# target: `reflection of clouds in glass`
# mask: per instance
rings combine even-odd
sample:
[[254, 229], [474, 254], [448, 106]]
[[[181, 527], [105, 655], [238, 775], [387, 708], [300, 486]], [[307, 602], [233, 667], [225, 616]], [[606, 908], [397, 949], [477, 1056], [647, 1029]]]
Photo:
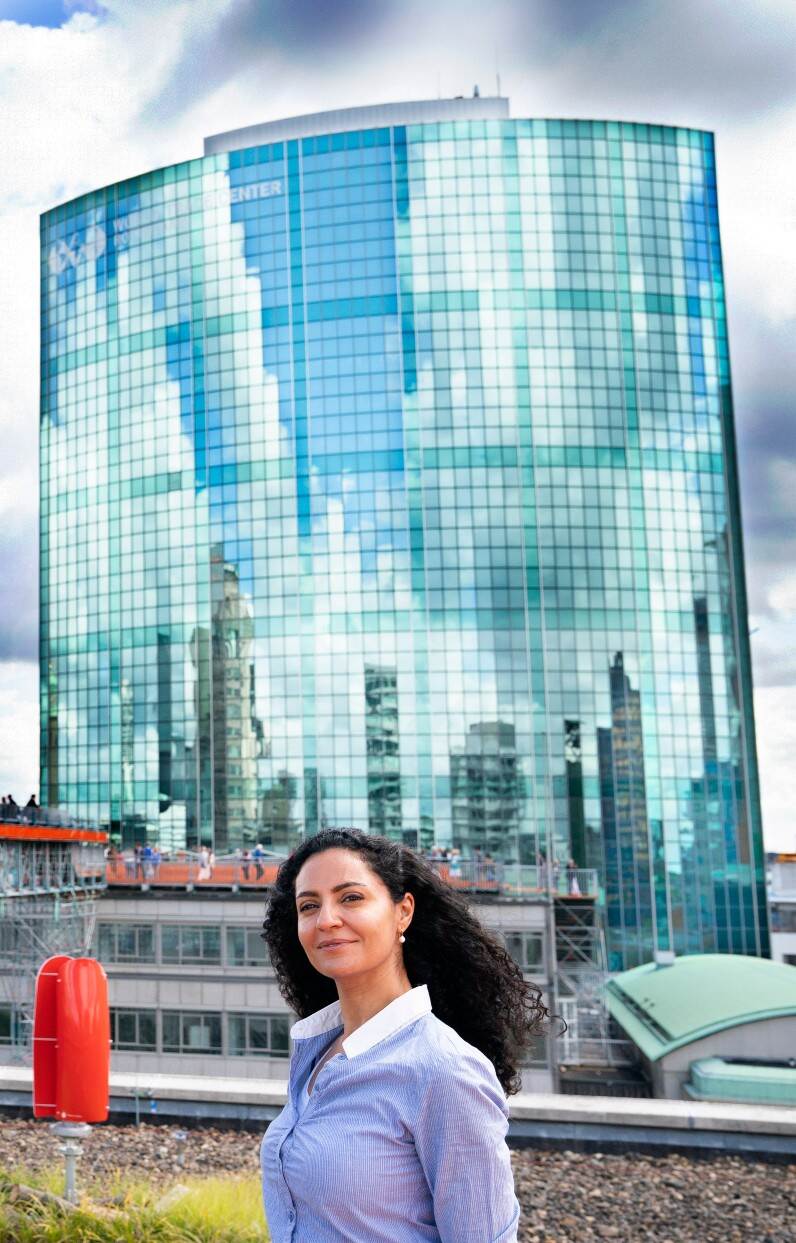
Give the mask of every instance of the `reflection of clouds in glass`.
[[[209, 170], [202, 177], [204, 243], [206, 256], [217, 266], [219, 277], [205, 282], [208, 316], [226, 315], [234, 318], [234, 329], [206, 339], [206, 382], [211, 401], [222, 412], [221, 427], [227, 423], [236, 430], [227, 444], [222, 436], [222, 460], [274, 460], [287, 455], [291, 448], [287, 431], [279, 423], [279, 386], [277, 376], [266, 368], [263, 355], [262, 292], [258, 273], [247, 265], [245, 253], [246, 237], [244, 224], [231, 218], [229, 175], [220, 170]], [[248, 443], [239, 437], [242, 426], [248, 430]], [[235, 288], [234, 300], [226, 291]]]

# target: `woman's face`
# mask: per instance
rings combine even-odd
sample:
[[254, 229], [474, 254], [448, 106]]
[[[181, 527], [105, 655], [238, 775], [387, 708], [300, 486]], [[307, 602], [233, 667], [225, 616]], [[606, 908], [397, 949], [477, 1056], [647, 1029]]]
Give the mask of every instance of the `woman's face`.
[[414, 908], [414, 898], [408, 893], [396, 904], [383, 882], [357, 853], [343, 848], [333, 848], [313, 855], [305, 862], [297, 876], [295, 886], [299, 941], [313, 966], [322, 975], [338, 980], [376, 971], [392, 960], [397, 964], [401, 961], [399, 935], [408, 927]]

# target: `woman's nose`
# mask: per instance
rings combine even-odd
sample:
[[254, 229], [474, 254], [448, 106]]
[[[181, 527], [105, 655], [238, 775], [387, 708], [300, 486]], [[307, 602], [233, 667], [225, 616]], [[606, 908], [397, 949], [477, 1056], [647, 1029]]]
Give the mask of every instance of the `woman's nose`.
[[321, 903], [319, 909], [317, 922], [319, 926], [324, 927], [337, 925], [341, 922], [335, 904], [331, 902], [329, 903]]

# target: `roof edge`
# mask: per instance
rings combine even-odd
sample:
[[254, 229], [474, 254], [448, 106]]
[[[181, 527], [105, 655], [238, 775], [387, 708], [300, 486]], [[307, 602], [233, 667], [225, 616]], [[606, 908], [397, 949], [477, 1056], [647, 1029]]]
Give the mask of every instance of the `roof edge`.
[[[636, 1011], [633, 1007], [627, 1005], [625, 997], [619, 989], [610, 989], [610, 983], [607, 991], [609, 995], [609, 1003], [613, 1002], [617, 1009], [624, 1011], [630, 1021], [629, 1028], [640, 1027], [647, 1038], [647, 1046], [643, 1048], [626, 1027], [629, 1037], [639, 1046], [650, 1061], [658, 1061], [663, 1057], [688, 1045], [734, 1027], [781, 1018], [792, 1018], [796, 1013], [796, 1007], [791, 1006], [751, 1012], [738, 1017], [733, 1021], [724, 1020], [704, 1025], [689, 1032], [685, 1036], [671, 1037], [665, 1041]], [[624, 1027], [620, 1015], [609, 1005], [613, 1017]], [[653, 1042], [659, 1047], [653, 1052]]]
[[301, 115], [252, 125], [206, 137], [204, 143], [204, 156], [289, 140], [365, 129], [386, 128], [391, 126], [462, 120], [498, 120], [510, 118], [509, 99], [503, 96], [475, 96], [401, 102], [351, 107]]

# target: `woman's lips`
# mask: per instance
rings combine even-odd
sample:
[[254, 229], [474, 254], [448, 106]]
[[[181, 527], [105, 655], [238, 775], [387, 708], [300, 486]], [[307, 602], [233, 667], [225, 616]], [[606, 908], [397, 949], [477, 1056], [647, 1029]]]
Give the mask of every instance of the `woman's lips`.
[[353, 943], [352, 941], [344, 940], [336, 940], [322, 943], [318, 946], [318, 949], [337, 949]]

